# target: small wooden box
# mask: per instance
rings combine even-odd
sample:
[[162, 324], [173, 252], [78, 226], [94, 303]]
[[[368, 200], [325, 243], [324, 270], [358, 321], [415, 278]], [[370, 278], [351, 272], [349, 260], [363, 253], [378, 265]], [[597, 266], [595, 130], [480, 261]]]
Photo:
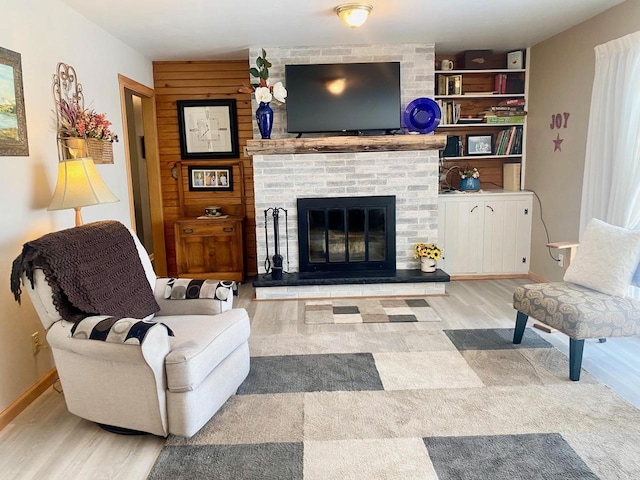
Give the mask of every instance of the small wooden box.
[[462, 68], [467, 69], [479, 70], [480, 69], [488, 69], [492, 68], [491, 62], [492, 50], [468, 50], [463, 52], [462, 57]]

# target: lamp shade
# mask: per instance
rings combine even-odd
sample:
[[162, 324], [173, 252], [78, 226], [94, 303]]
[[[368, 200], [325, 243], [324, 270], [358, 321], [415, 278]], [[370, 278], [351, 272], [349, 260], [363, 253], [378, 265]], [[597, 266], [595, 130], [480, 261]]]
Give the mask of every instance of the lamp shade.
[[59, 162], [57, 184], [51, 201], [48, 210], [56, 210], [74, 208], [119, 201], [117, 197], [110, 191], [101, 178], [96, 168], [92, 158], [86, 157], [66, 160]]
[[373, 8], [371, 4], [357, 3], [351, 3], [349, 4], [343, 4], [335, 7], [335, 11], [345, 25], [351, 28], [356, 28], [364, 24]]

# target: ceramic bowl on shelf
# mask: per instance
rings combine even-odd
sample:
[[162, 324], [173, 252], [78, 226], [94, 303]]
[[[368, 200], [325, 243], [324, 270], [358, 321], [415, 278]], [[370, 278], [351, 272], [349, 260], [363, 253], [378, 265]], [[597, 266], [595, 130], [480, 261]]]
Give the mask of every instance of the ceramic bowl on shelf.
[[222, 215], [221, 207], [217, 206], [207, 206], [209, 207], [205, 207], [205, 215], [211, 217], [217, 217]]

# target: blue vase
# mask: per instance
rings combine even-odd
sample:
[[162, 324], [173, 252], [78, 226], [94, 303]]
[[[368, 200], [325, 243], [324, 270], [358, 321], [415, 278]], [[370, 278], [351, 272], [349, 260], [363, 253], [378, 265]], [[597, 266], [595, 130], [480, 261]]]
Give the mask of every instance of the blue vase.
[[477, 178], [470, 177], [462, 179], [461, 180], [459, 189], [463, 191], [476, 191], [480, 189], [480, 180]]
[[256, 111], [256, 117], [259, 130], [263, 139], [270, 139], [271, 132], [273, 124], [273, 111], [269, 105], [269, 103], [261, 102]]

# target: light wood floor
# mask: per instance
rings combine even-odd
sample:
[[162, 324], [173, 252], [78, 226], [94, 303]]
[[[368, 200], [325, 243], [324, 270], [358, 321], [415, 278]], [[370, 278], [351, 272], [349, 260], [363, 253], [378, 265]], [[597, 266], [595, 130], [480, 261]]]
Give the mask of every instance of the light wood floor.
[[[67, 413], [62, 394], [50, 389], [35, 402], [0, 433], [0, 479], [34, 479], [110, 479], [136, 480], [146, 478], [164, 444], [164, 439], [152, 436], [122, 436], [105, 432], [96, 425]], [[479, 280], [450, 282], [447, 287], [448, 296], [430, 297], [430, 303], [443, 320], [444, 328], [513, 328], [515, 313], [511, 306], [511, 296], [516, 285], [528, 283], [524, 280]], [[304, 301], [253, 301], [253, 289], [248, 285], [242, 285], [235, 306], [247, 308], [252, 320], [252, 335], [280, 335], [285, 334], [360, 330], [385, 331], [433, 328], [425, 324], [409, 323], [349, 325], [306, 325], [303, 320]], [[640, 337], [608, 340], [604, 345], [591, 340], [585, 347], [583, 367], [640, 409]], [[550, 334], [539, 333], [566, 354], [568, 350], [568, 339], [560, 333]]]

